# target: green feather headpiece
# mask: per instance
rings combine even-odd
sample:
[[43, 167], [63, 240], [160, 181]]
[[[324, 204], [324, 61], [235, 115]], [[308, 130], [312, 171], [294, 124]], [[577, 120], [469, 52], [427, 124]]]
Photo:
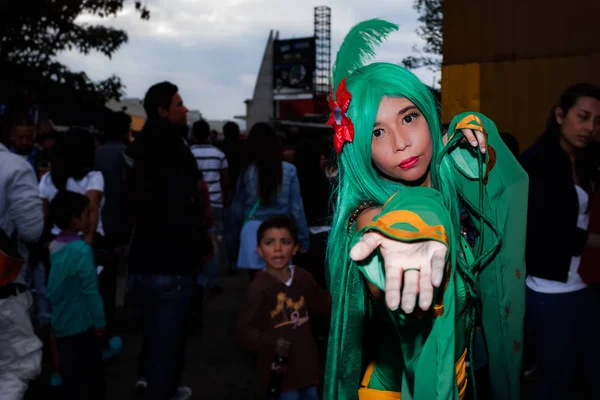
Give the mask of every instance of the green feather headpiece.
[[381, 44], [391, 32], [398, 30], [398, 25], [379, 19], [372, 19], [360, 23], [352, 28], [345, 38], [337, 54], [333, 70], [332, 84], [334, 94], [342, 79], [358, 69], [364, 66], [369, 60], [375, 56], [375, 47]]

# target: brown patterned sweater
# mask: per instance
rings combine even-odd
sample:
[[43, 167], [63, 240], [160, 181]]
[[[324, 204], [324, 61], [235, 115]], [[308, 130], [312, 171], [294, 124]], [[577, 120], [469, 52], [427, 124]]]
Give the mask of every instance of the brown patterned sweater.
[[310, 313], [329, 313], [331, 308], [331, 300], [327, 292], [318, 285], [310, 273], [299, 267], [295, 267], [292, 283], [288, 286], [264, 271], [257, 272], [240, 307], [237, 324], [237, 336], [243, 346], [256, 354], [262, 383], [266, 389], [270, 372], [270, 366], [275, 356], [275, 345], [279, 337], [291, 342], [288, 366], [282, 388], [282, 393], [318, 384], [319, 378], [319, 370], [317, 348], [312, 333], [310, 321]]

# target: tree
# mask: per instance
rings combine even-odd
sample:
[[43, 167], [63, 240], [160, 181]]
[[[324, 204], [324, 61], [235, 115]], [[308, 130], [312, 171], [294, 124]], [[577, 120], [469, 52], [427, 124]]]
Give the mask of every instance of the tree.
[[[119, 98], [123, 93], [123, 85], [118, 77], [114, 75], [102, 81], [94, 82], [83, 72], [73, 72], [55, 59], [63, 51], [75, 49], [84, 54], [97, 51], [110, 58], [129, 39], [126, 32], [113, 28], [76, 22], [76, 18], [84, 13], [102, 18], [116, 16], [128, 0], [0, 0], [0, 66], [2, 70], [0, 77], [0, 104], [18, 104], [28, 106], [35, 104], [45, 105], [90, 103], [99, 104], [110, 98]], [[150, 16], [148, 9], [139, 1], [134, 1], [135, 7], [141, 18], [147, 20]]]
[[409, 69], [415, 69], [423, 67], [427, 67], [435, 72], [441, 70], [442, 58], [443, 28], [443, 19], [442, 0], [415, 0], [414, 8], [420, 15], [418, 21], [422, 24], [416, 31], [419, 36], [425, 41], [425, 45], [420, 49], [413, 45], [413, 51], [419, 54], [417, 56], [408, 56], [402, 60], [402, 65]]

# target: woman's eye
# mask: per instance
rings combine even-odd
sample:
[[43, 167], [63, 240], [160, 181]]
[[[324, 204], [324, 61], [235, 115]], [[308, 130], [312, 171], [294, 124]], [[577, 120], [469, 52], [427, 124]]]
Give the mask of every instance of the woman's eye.
[[415, 113], [411, 113], [406, 115], [403, 117], [403, 122], [409, 124], [413, 122], [417, 119], [418, 115]]
[[377, 138], [381, 136], [383, 134], [383, 130], [381, 129], [378, 129], [374, 130], [372, 134], [373, 136], [373, 137]]

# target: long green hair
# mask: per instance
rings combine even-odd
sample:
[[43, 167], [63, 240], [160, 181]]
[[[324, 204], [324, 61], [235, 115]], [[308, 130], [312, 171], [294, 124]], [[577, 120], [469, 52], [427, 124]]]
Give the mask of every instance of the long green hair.
[[[358, 205], [364, 201], [371, 200], [383, 205], [389, 197], [405, 188], [402, 184], [384, 178], [373, 165], [371, 157], [372, 131], [379, 105], [383, 97], [403, 97], [411, 101], [423, 114], [428, 124], [433, 144], [433, 155], [430, 167], [433, 188], [441, 193], [446, 207], [452, 219], [452, 227], [460, 227], [459, 202], [453, 171], [448, 157], [442, 157], [444, 148], [438, 105], [430, 89], [412, 73], [399, 65], [384, 63], [365, 64], [374, 54], [374, 48], [391, 32], [398, 29], [396, 25], [377, 19], [358, 24], [350, 31], [339, 50], [333, 72], [332, 83], [334, 94], [341, 80], [346, 78], [346, 86], [352, 97], [347, 113], [354, 126], [354, 137], [352, 142], [344, 145], [338, 159], [338, 181], [332, 197], [335, 207], [327, 254], [329, 286], [333, 301], [331, 329], [344, 340], [330, 342], [330, 356], [327, 362], [327, 367], [340, 368], [340, 361], [335, 354], [344, 354], [346, 346], [355, 341], [361, 346], [364, 315], [365, 285], [356, 268], [352, 268], [349, 253], [354, 231], [347, 232], [348, 221]], [[449, 233], [450, 249], [457, 249], [460, 229], [453, 229]], [[450, 252], [449, 262], [453, 268], [457, 261], [456, 252]]]
[[[438, 157], [444, 148], [438, 105], [430, 89], [411, 72], [401, 66], [389, 63], [373, 63], [365, 66], [361, 64], [368, 60], [367, 55], [374, 55], [373, 46], [377, 44], [391, 31], [398, 27], [383, 20], [374, 19], [356, 25], [346, 38], [338, 53], [333, 75], [333, 93], [341, 81], [345, 76], [347, 87], [352, 96], [347, 114], [353, 123], [355, 132], [353, 142], [344, 145], [338, 159], [338, 179], [334, 194], [335, 210], [329, 244], [328, 259], [330, 277], [333, 278], [337, 269], [348, 268], [340, 264], [340, 260], [348, 259], [348, 242], [347, 224], [351, 215], [360, 203], [367, 200], [372, 200], [381, 205], [392, 195], [404, 188], [402, 184], [383, 178], [372, 163], [371, 156], [372, 131], [379, 105], [383, 97], [404, 97], [414, 103], [426, 119], [431, 133], [433, 146], [433, 156], [430, 168], [433, 187], [442, 194], [446, 207], [451, 215], [454, 227], [459, 225], [459, 207], [452, 169], [449, 159]], [[367, 49], [361, 52], [355, 46], [362, 46]]]

